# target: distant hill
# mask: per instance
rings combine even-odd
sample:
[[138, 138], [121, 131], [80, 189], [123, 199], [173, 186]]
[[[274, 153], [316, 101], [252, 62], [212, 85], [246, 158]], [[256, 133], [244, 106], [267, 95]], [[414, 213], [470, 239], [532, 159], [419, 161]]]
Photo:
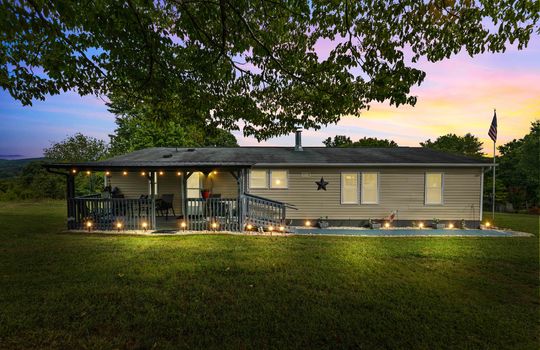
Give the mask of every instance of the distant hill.
[[18, 159], [14, 160], [0, 159], [0, 179], [10, 178], [18, 175], [21, 171], [24, 166], [33, 161], [43, 160], [45, 158], [28, 158], [24, 159]]

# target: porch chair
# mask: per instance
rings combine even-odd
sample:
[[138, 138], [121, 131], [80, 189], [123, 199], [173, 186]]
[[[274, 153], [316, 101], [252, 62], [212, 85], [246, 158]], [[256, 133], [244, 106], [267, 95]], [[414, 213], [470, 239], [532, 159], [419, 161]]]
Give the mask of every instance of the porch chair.
[[160, 213], [162, 217], [163, 215], [163, 211], [165, 211], [166, 220], [168, 220], [168, 215], [169, 209], [172, 210], [173, 215], [176, 216], [173, 205], [174, 194], [163, 194], [156, 202], [156, 208]]

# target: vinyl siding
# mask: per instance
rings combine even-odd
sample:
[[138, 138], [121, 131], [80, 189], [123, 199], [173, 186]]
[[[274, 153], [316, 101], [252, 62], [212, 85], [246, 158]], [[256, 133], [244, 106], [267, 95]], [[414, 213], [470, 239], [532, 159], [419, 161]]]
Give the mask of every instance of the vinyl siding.
[[181, 206], [181, 202], [182, 194], [181, 196], [182, 177], [177, 175], [176, 172], [164, 172], [164, 175], [157, 175], [157, 198], [164, 194], [173, 194], [173, 204], [174, 210], [177, 215], [180, 215], [182, 211]]
[[219, 173], [209, 175], [213, 183], [213, 187], [212, 192], [215, 194], [221, 194], [221, 198], [238, 198], [238, 187], [236, 179], [232, 175], [231, 173], [227, 172], [218, 172]]
[[134, 199], [138, 199], [142, 194], [146, 195], [149, 194], [149, 182], [146, 176], [142, 176], [139, 172], [129, 172], [127, 176], [122, 175], [122, 172], [112, 172], [110, 178], [109, 183], [111, 188], [118, 187], [123, 195], [127, 198]]
[[[287, 210], [287, 217], [293, 219], [299, 219], [325, 217], [342, 220], [355, 219], [381, 218], [386, 216], [394, 210], [398, 210], [398, 220], [426, 220], [437, 218], [444, 220], [455, 220], [459, 219], [474, 220], [479, 220], [481, 177], [481, 168], [431, 168], [427, 169], [415, 168], [381, 168], [377, 169], [325, 168], [298, 169], [289, 168], [289, 189], [250, 189], [250, 193], [295, 205], [299, 210]], [[363, 170], [367, 172], [379, 172], [379, 204], [340, 204], [341, 200], [341, 172], [347, 172], [356, 171], [360, 174]], [[444, 172], [443, 189], [443, 205], [424, 205], [424, 189], [425, 173], [427, 172]], [[322, 190], [318, 191], [315, 181], [319, 181], [322, 176], [328, 182], [327, 191]], [[361, 188], [361, 176], [359, 176], [359, 192]]]

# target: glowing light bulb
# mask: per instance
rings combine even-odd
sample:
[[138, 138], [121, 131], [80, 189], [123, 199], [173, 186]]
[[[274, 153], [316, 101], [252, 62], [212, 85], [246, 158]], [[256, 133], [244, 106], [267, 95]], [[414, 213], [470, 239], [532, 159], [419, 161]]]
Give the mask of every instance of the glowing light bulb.
[[250, 224], [249, 224], [246, 226], [247, 230], [252, 230], [253, 226]]
[[90, 228], [92, 227], [92, 222], [88, 221], [86, 224], [87, 227]]
[[490, 222], [486, 222], [485, 225], [485, 226], [489, 228], [491, 225], [491, 223]]
[[87, 171], [86, 174], [89, 175], [92, 173], [89, 171]]
[[125, 176], [129, 173], [127, 171], [123, 171], [123, 175]]
[[159, 171], [159, 175], [161, 176], [165, 173], [163, 171]]
[[424, 226], [425, 225], [421, 222], [420, 224], [419, 222], [419, 228], [423, 228]]
[[213, 171], [213, 174], [216, 175], [219, 173], [217, 171]]
[[182, 221], [180, 225], [182, 229], [183, 228], [186, 228], [187, 225], [186, 222]]
[[143, 222], [142, 225], [143, 229], [145, 229], [146, 230], [148, 226], [147, 222]]
[[181, 172], [177, 172], [177, 176], [181, 176], [182, 173]]
[[215, 222], [213, 222], [211, 226], [212, 226], [213, 229], [216, 229], [218, 226], [219, 225]]
[[453, 229], [454, 228], [454, 224], [452, 223], [450, 223], [448, 227], [451, 229]]
[[273, 226], [269, 226], [268, 229], [269, 231], [273, 231], [274, 229], [274, 227]]
[[142, 171], [144, 172], [141, 172], [141, 175], [144, 176], [146, 175], [146, 172]]
[[106, 176], [110, 176], [110, 172], [108, 171], [106, 171], [105, 174]]
[[121, 229], [122, 227], [122, 223], [118, 222], [116, 225], [117, 229]]
[[285, 229], [285, 227], [284, 226], [280, 226], [279, 229], [279, 230], [283, 232]]
[[388, 222], [384, 224], [385, 229], [386, 228], [389, 228], [390, 226], [390, 225]]
[[305, 221], [305, 226], [311, 226], [311, 222], [308, 220]]
[[78, 171], [76, 169], [72, 169], [72, 173], [74, 174]]

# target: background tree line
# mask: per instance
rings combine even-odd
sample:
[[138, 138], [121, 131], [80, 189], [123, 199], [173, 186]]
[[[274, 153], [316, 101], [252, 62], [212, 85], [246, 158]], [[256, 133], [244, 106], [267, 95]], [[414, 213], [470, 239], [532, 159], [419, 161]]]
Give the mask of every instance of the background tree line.
[[[62, 177], [46, 172], [42, 165], [48, 162], [71, 162], [94, 161], [148, 147], [160, 146], [195, 147], [211, 146], [232, 147], [238, 146], [235, 137], [229, 132], [219, 129], [202, 128], [190, 131], [189, 127], [167, 123], [143, 122], [129, 115], [117, 116], [117, 128], [114, 135], [110, 135], [110, 143], [80, 134], [74, 135], [44, 150], [44, 159], [34, 160], [22, 167], [18, 176], [11, 176], [0, 180], [0, 199], [8, 200], [13, 199], [65, 198], [65, 181]], [[502, 206], [510, 205], [515, 210], [533, 210], [540, 206], [540, 119], [531, 124], [529, 133], [520, 139], [516, 139], [498, 147], [499, 153], [498, 157], [496, 203]], [[486, 159], [493, 159], [484, 155], [482, 151], [482, 142], [475, 136], [469, 133], [463, 136], [448, 134], [441, 136], [434, 140], [429, 139], [420, 143], [421, 146], [451, 153]], [[345, 135], [337, 135], [322, 142], [327, 147], [399, 147], [394, 140], [365, 137], [355, 141]], [[77, 194], [88, 194], [99, 190], [104, 178], [98, 174], [88, 176], [83, 175], [77, 176]], [[490, 169], [485, 172], [484, 196], [486, 205], [491, 203], [492, 173]], [[0, 178], [2, 175], [2, 167], [0, 167]]]

